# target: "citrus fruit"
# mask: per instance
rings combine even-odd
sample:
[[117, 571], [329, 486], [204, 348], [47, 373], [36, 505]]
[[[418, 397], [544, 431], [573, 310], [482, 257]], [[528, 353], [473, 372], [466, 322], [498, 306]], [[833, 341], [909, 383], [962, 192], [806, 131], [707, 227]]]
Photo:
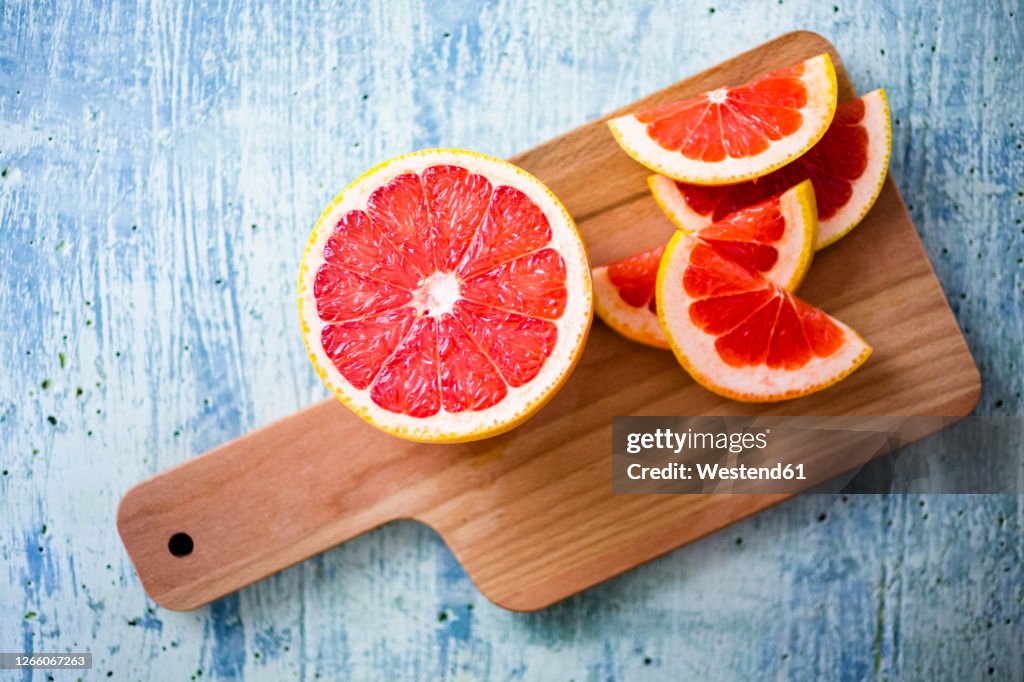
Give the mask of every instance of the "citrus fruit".
[[398, 437], [427, 442], [452, 442], [480, 439], [508, 430], [533, 415], [564, 384], [580, 355], [592, 317], [592, 290], [587, 255], [574, 222], [559, 200], [535, 177], [509, 163], [473, 152], [434, 148], [398, 157], [379, 165], [356, 180], [332, 201], [314, 228], [299, 271], [299, 310], [306, 347], [319, 376], [341, 401], [366, 421]]
[[611, 119], [608, 123], [619, 145], [638, 162], [659, 173], [683, 182], [705, 185], [729, 184], [758, 177], [785, 165], [811, 148], [827, 130], [834, 114], [837, 96], [836, 76], [830, 56], [822, 54], [792, 66], [767, 73], [743, 85], [715, 89], [684, 101], [671, 102], [648, 110]]
[[[699, 232], [699, 237], [714, 249], [788, 290], [793, 291], [799, 286], [811, 263], [816, 232], [816, 215], [814, 191], [809, 181], [804, 181], [791, 189], [735, 212]], [[592, 270], [597, 315], [613, 329], [628, 338], [656, 347], [669, 348], [658, 319], [655, 292], [658, 269], [665, 249], [664, 245]]]
[[693, 232], [739, 208], [758, 201], [802, 180], [810, 179], [814, 185], [819, 217], [817, 249], [830, 245], [852, 230], [864, 217], [877, 199], [886, 177], [891, 148], [891, 131], [888, 104], [884, 90], [879, 89], [854, 100], [839, 104], [830, 127], [820, 141], [805, 154], [783, 167], [755, 180], [732, 185], [712, 187], [678, 182], [658, 174], [649, 178], [649, 184], [657, 202], [665, 212], [681, 229]]
[[712, 244], [679, 230], [668, 243], [659, 271], [656, 297], [659, 316], [664, 332], [679, 362], [698, 383], [723, 396], [744, 402], [767, 402], [799, 397], [826, 388], [846, 377], [865, 361], [872, 350], [851, 328], [801, 300], [782, 287], [725, 255]]
[[596, 314], [609, 326], [625, 337], [656, 348], [669, 348], [659, 323], [656, 310], [655, 291], [658, 268], [665, 246], [661, 245], [592, 270]]

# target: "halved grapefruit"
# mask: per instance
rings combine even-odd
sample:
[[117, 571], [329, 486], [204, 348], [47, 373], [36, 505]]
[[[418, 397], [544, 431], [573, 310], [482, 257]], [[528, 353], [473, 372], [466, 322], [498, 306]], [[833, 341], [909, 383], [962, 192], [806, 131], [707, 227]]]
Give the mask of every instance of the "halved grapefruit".
[[771, 402], [803, 396], [835, 384], [858, 368], [871, 353], [871, 348], [848, 326], [795, 297], [781, 286], [741, 265], [701, 238], [678, 231], [668, 243], [659, 272], [656, 292], [659, 320], [678, 361], [698, 383], [723, 396], [745, 402]]
[[[777, 196], [768, 198], [734, 213], [700, 231], [700, 238], [721, 253], [792, 292], [798, 287], [810, 266], [816, 234], [816, 211], [814, 191], [810, 181], [805, 181]], [[665, 247], [661, 246], [592, 270], [597, 315], [613, 329], [628, 338], [659, 348], [670, 347], [658, 322], [655, 292], [658, 270]]]
[[435, 148], [391, 159], [362, 175], [337, 196], [314, 227], [299, 273], [299, 309], [305, 343], [317, 372], [335, 396], [366, 421], [387, 432], [409, 440], [443, 442], [475, 440], [504, 432], [532, 416], [564, 384], [581, 353], [592, 317], [592, 291], [587, 254], [573, 220], [558, 199], [535, 177], [504, 161], [468, 151]]
[[650, 176], [649, 184], [656, 201], [674, 223], [685, 231], [694, 232], [734, 211], [778, 192], [802, 180], [810, 179], [814, 185], [819, 217], [817, 250], [834, 243], [861, 222], [880, 194], [887, 172], [891, 149], [891, 128], [887, 98], [882, 88], [855, 100], [839, 104], [831, 126], [819, 142], [805, 154], [783, 167], [760, 178], [738, 184], [713, 187], [682, 183], [660, 175]]
[[789, 67], [770, 72], [742, 85], [711, 90], [688, 100], [668, 103], [648, 110], [611, 119], [608, 123], [619, 145], [638, 162], [661, 174], [683, 182], [705, 185], [731, 184], [758, 177], [783, 166], [806, 152], [823, 136], [833, 118], [837, 99], [837, 83], [833, 64], [827, 53]]

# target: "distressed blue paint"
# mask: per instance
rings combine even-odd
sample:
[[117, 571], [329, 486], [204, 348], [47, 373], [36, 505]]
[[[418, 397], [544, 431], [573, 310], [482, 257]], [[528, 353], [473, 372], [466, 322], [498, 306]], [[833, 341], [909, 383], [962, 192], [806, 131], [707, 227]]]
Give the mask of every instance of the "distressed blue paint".
[[146, 611], [141, 616], [129, 621], [129, 625], [135, 625], [145, 630], [149, 630], [159, 634], [163, 629], [163, 621], [155, 615], [155, 607], [147, 607]]
[[472, 603], [474, 589], [462, 567], [450, 552], [443, 552], [438, 555], [438, 574], [436, 589], [442, 607], [437, 616], [439, 626], [436, 631], [438, 658], [441, 670], [454, 672], [450, 654], [452, 649], [461, 650], [471, 644], [472, 627], [475, 607]]
[[245, 629], [239, 610], [240, 606], [238, 595], [229, 595], [210, 605], [210, 617], [209, 624], [212, 631], [213, 645], [211, 654], [213, 671], [218, 677], [233, 678], [241, 675], [247, 660]]
[[781, 3], [542, 2], [346, 3], [326, 9], [305, 1], [267, 4], [245, 0], [177, 2], [0, 3], [0, 177], [0, 502], [0, 650], [93, 650], [97, 676], [133, 679], [246, 677], [256, 679], [694, 679], [825, 678], [1024, 679], [1024, 514], [1021, 496], [806, 497], [783, 505], [537, 614], [506, 614], [482, 598], [434, 532], [412, 523], [388, 526], [189, 615], [164, 612], [145, 598], [115, 535], [116, 502], [131, 483], [325, 395], [302, 351], [292, 301], [297, 260], [312, 222], [337, 188], [380, 159], [419, 146], [446, 143], [506, 156], [790, 29], [816, 29], [835, 43], [859, 89], [887, 87], [894, 120], [893, 172], [984, 377], [981, 414], [1022, 414], [1024, 324], [1024, 129], [1020, 2], [940, 3], [785, 0]]

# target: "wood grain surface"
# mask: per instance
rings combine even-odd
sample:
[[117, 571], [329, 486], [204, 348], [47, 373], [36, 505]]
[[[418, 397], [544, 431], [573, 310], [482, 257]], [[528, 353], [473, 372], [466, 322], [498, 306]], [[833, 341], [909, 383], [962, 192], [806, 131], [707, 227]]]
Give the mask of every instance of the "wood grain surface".
[[[481, 594], [437, 532], [415, 521], [391, 523], [189, 613], [168, 612], [146, 596], [113, 523], [119, 499], [136, 482], [328, 397], [305, 355], [292, 300], [298, 261], [313, 222], [333, 195], [364, 169], [408, 149], [456, 145], [508, 157], [788, 31], [811, 28], [834, 42], [858, 91], [886, 87], [894, 121], [891, 171], [984, 380], [979, 415], [1024, 415], [1021, 345], [1024, 337], [1024, 109], [1021, 2], [874, 0], [685, 3], [650, 0], [318, 2], [314, 0], [160, 0], [51, 3], [0, 1], [0, 651], [92, 651], [95, 667], [83, 679], [146, 680], [576, 680], [580, 682], [785, 679], [1023, 679], [1024, 675], [1024, 498], [1020, 495], [802, 495], [545, 609], [523, 614], [496, 607]], [[960, 462], [982, 476], [1019, 475], [1019, 439], [987, 443], [948, 441], [922, 450], [940, 484], [955, 488]], [[588, 400], [630, 400], [633, 378]]]
[[[772, 406], [743, 405], [717, 397], [689, 380], [670, 354], [635, 345], [596, 325], [575, 374], [552, 403], [530, 422], [505, 436], [465, 445], [424, 445], [404, 442], [374, 430], [331, 399], [140, 484], [125, 496], [118, 513], [118, 528], [149, 596], [171, 609], [192, 609], [384, 523], [401, 518], [419, 519], [437, 530], [483, 593], [498, 605], [517, 610], [539, 609], [784, 499], [784, 495], [612, 495], [610, 459], [611, 417], [631, 414], [968, 415], [982, 389], [978, 373], [894, 184], [888, 181], [877, 204], [854, 234], [818, 256], [801, 295], [855, 327], [875, 348], [874, 357], [850, 379], [817, 395]], [[576, 218], [594, 261], [602, 263], [664, 240], [672, 231], [645, 188], [648, 171], [621, 153], [601, 118], [513, 159], [550, 185]], [[801, 31], [783, 36], [622, 109], [633, 110], [749, 79], [829, 50], [836, 65], [842, 98], [856, 96], [833, 48], [821, 36]], [[171, 557], [167, 540], [180, 531], [193, 537], [196, 549], [186, 557]]]

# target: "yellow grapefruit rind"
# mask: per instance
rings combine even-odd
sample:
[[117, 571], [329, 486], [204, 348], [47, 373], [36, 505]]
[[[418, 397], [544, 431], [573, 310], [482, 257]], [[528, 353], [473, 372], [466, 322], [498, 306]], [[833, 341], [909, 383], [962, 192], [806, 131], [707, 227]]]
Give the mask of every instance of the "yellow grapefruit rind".
[[594, 291], [595, 311], [598, 317], [614, 331], [629, 339], [655, 348], [664, 349], [670, 348], [656, 315], [645, 306], [640, 308], [631, 306], [621, 299], [616, 288], [607, 275], [608, 265], [592, 269]]
[[812, 184], [809, 180], [800, 183], [782, 194], [780, 198], [780, 207], [788, 225], [796, 224], [802, 237], [796, 266], [792, 268], [790, 277], [783, 282], [781, 276], [773, 272], [766, 273], [767, 278], [775, 281], [789, 291], [796, 291], [802, 283], [811, 266], [814, 254], [814, 246], [818, 228], [816, 199]]
[[[417, 151], [384, 161], [361, 175], [338, 194], [321, 214], [306, 245], [298, 278], [299, 317], [307, 353], [318, 375], [335, 397], [366, 422], [385, 432], [406, 440], [427, 443], [459, 443], [489, 438], [508, 431], [525, 422], [553, 398], [571, 375], [582, 354], [593, 317], [593, 297], [588, 255], [578, 228], [564, 205], [539, 179], [509, 162], [473, 151], [450, 148], [437, 148]], [[364, 207], [369, 193], [395, 175], [411, 170], [418, 171], [433, 164], [455, 164], [484, 175], [494, 184], [508, 184], [525, 192], [544, 212], [552, 226], [552, 247], [561, 238], [559, 252], [565, 261], [570, 304], [583, 307], [584, 316], [575, 322], [570, 338], [563, 338], [563, 327], [569, 327], [569, 306], [556, 324], [564, 320], [555, 349], [537, 378], [521, 387], [509, 387], [509, 393], [496, 408], [533, 386], [533, 394], [505, 418], [487, 423], [469, 423], [468, 428], [434, 427], [428, 424], [434, 417], [421, 419], [384, 410], [368, 399], [369, 388], [359, 391], [345, 380], [327, 357], [318, 336], [312, 335], [313, 325], [321, 329], [313, 293], [313, 282], [325, 243], [339, 217], [349, 210]], [[543, 387], [537, 382], [555, 359], [561, 347], [563, 366]], [[450, 416], [487, 414], [487, 409], [479, 412], [446, 413]], [[557, 219], [569, 230], [561, 230], [555, 225]]]
[[[828, 219], [818, 222], [818, 237], [814, 250], [820, 250], [838, 241], [863, 221], [880, 194], [887, 176], [891, 152], [891, 124], [889, 107], [884, 89], [878, 89], [863, 96], [865, 107], [864, 123], [869, 135], [869, 152], [868, 165], [863, 175], [875, 179], [871, 184], [855, 184], [855, 193], [861, 193], [860, 199], [854, 197], [846, 206], [857, 205], [852, 218], [842, 218], [852, 211], [844, 210]], [[671, 178], [661, 175], [650, 175], [647, 180], [652, 196], [665, 215], [680, 229], [693, 234], [712, 223], [710, 216], [701, 215], [692, 210]], [[872, 156], [872, 151], [877, 148], [873, 143], [879, 136], [884, 138], [882, 153]], [[832, 226], [843, 220], [839, 227]]]
[[807, 105], [801, 110], [806, 122], [798, 131], [779, 140], [771, 142], [766, 150], [754, 156], [737, 158], [729, 157], [717, 162], [706, 162], [689, 159], [677, 151], [666, 150], [648, 135], [645, 125], [633, 113], [608, 120], [609, 128], [622, 149], [639, 163], [656, 172], [682, 182], [701, 185], [732, 184], [762, 176], [785, 165], [811, 148], [824, 134], [831, 122], [835, 112], [838, 91], [835, 71], [830, 55], [824, 53], [804, 61], [805, 69], [800, 79], [806, 83], [809, 96]]
[[[679, 363], [696, 382], [714, 393], [736, 401], [756, 403], [775, 402], [802, 397], [825, 389], [847, 377], [865, 362], [872, 352], [871, 347], [852, 329], [834, 318], [830, 319], [846, 333], [847, 341], [838, 354], [826, 359], [816, 358], [798, 371], [774, 370], [764, 366], [737, 368], [727, 365], [718, 357], [713, 345], [716, 337], [701, 332], [688, 322], [690, 300], [682, 286], [682, 277], [688, 262], [688, 252], [695, 240], [680, 230], [674, 235], [667, 246], [659, 270], [656, 290], [658, 314], [664, 332]], [[822, 378], [778, 390], [754, 391], [741, 385], [791, 378], [830, 364], [836, 367]], [[689, 344], [704, 344], [704, 353], [719, 363], [717, 369], [726, 379], [712, 377], [709, 372], [702, 370], [690, 355], [694, 349], [684, 348]]]

